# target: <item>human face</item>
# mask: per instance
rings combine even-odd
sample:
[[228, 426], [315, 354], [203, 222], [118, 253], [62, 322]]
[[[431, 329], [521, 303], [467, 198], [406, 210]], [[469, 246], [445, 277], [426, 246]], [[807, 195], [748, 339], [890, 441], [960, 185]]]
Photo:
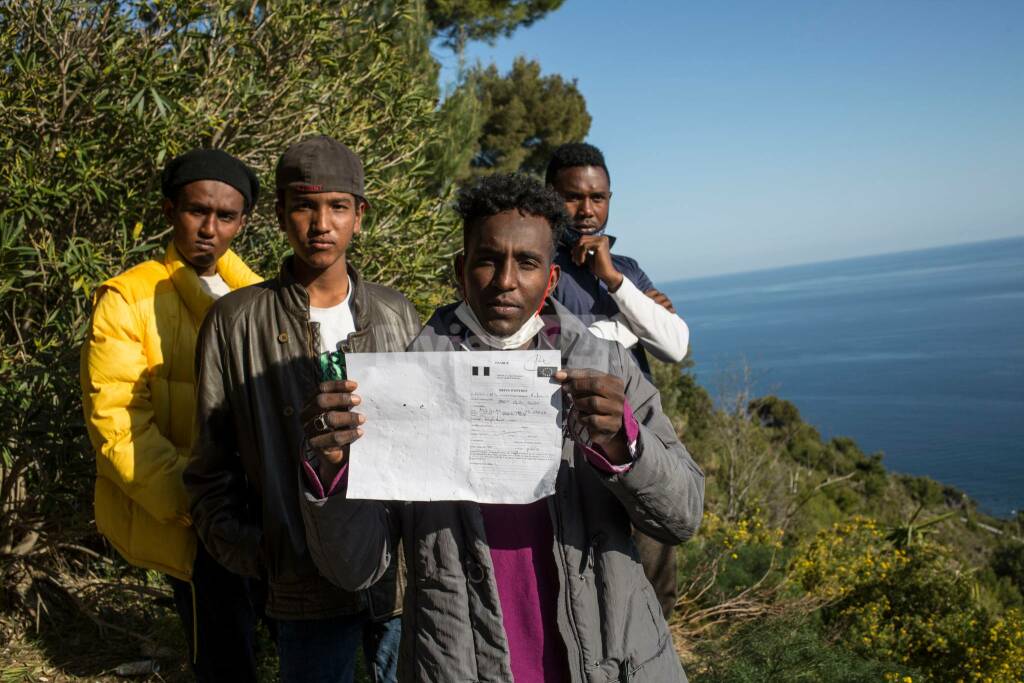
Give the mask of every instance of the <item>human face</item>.
[[504, 337], [517, 332], [542, 305], [546, 291], [557, 283], [559, 271], [551, 262], [553, 249], [550, 226], [546, 218], [509, 210], [490, 216], [471, 229], [465, 247], [465, 253], [456, 258], [456, 269], [461, 277], [464, 297], [479, 321], [489, 333]]
[[228, 249], [232, 240], [242, 228], [246, 219], [244, 212], [244, 198], [238, 190], [228, 184], [214, 180], [200, 180], [181, 186], [175, 200], [164, 199], [163, 212], [173, 229], [173, 242], [179, 254], [199, 275], [208, 276], [216, 273], [216, 263]]
[[297, 259], [306, 268], [318, 273], [335, 268], [346, 269], [345, 254], [354, 234], [360, 231], [365, 204], [351, 193], [342, 192], [302, 193], [288, 188], [278, 199], [276, 209], [280, 229], [285, 232]]
[[555, 176], [553, 188], [564, 200], [566, 209], [573, 222], [573, 228], [583, 235], [594, 234], [605, 227], [608, 218], [611, 195], [609, 179], [604, 169], [598, 166], [575, 166], [561, 169]]

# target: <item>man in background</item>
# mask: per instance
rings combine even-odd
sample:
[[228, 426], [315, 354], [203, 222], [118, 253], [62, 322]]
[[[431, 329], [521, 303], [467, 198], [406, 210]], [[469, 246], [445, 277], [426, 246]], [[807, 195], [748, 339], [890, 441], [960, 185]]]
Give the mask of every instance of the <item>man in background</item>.
[[130, 564], [166, 573], [184, 629], [194, 673], [199, 681], [257, 681], [254, 651], [254, 613], [245, 580], [223, 569], [197, 542], [182, 477], [192, 446], [195, 403], [194, 362], [197, 332], [214, 300], [232, 290], [261, 281], [228, 247], [253, 210], [260, 188], [255, 174], [239, 160], [220, 150], [196, 149], [170, 161], [162, 173], [163, 211], [173, 233], [162, 260], [149, 260], [105, 282], [95, 293], [91, 328], [81, 353], [81, 385], [85, 420], [96, 455], [95, 516], [98, 529]]
[[[569, 143], [555, 149], [546, 171], [545, 183], [562, 197], [572, 224], [559, 241], [555, 262], [563, 273], [553, 293], [554, 298], [585, 322], [595, 336], [619, 342], [630, 351], [643, 373], [651, 376], [646, 351], [665, 362], [680, 362], [686, 357], [689, 335], [687, 324], [676, 313], [671, 301], [657, 289], [635, 260], [612, 252], [615, 238], [606, 234], [611, 199], [610, 176], [601, 150], [586, 143]], [[635, 536], [646, 575], [655, 589], [665, 616], [669, 617], [677, 599], [675, 548], [660, 543], [638, 531]]]

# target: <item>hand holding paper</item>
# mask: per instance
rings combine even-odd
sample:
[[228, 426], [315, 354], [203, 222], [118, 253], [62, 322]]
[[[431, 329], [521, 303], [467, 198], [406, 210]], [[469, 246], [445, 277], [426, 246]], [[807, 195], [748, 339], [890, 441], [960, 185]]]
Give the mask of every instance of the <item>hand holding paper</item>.
[[363, 430], [358, 426], [366, 423], [365, 415], [351, 412], [351, 408], [360, 404], [361, 398], [354, 392], [358, 386], [357, 382], [349, 380], [323, 382], [319, 387], [319, 392], [303, 411], [301, 417], [309, 446], [319, 455], [319, 474], [322, 480], [331, 481], [345, 461], [349, 451], [349, 445], [363, 434]]
[[623, 414], [625, 398], [623, 381], [618, 377], [594, 370], [578, 369], [564, 369], [558, 371], [554, 376], [571, 398], [570, 422], [576, 422], [586, 430], [587, 435], [579, 440], [590, 445], [600, 446], [604, 450], [612, 464], [621, 465], [629, 461], [629, 454], [623, 431]]

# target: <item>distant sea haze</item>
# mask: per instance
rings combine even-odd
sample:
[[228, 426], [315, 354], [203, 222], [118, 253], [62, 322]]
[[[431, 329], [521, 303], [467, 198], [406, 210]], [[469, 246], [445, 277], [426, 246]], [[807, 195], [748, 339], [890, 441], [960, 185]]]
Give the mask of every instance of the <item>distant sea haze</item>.
[[960, 488], [977, 500], [984, 511], [1005, 516], [1024, 508], [1024, 237], [746, 273], [671, 282], [662, 286], [690, 326], [692, 351], [698, 380], [711, 392], [730, 384], [744, 366], [749, 367], [755, 395], [775, 394], [797, 404], [803, 417], [827, 438], [838, 434], [854, 438], [865, 452], [884, 451], [889, 470], [927, 476]]

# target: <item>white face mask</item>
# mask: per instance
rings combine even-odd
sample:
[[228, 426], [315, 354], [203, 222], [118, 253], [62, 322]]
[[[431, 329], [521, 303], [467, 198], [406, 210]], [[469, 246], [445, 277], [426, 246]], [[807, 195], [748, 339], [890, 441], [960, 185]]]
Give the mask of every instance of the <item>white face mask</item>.
[[521, 348], [538, 334], [545, 325], [537, 312], [522, 325], [520, 329], [505, 338], [488, 333], [467, 303], [463, 300], [455, 311], [456, 317], [469, 328], [472, 333], [483, 343], [492, 348], [500, 350], [512, 350]]

